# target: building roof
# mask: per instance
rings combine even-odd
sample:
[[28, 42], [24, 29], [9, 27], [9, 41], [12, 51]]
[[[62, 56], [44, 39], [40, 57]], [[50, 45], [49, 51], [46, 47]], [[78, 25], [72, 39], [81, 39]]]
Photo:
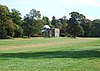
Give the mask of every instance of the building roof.
[[51, 28], [47, 25], [43, 25], [45, 26], [42, 28], [49, 29]]

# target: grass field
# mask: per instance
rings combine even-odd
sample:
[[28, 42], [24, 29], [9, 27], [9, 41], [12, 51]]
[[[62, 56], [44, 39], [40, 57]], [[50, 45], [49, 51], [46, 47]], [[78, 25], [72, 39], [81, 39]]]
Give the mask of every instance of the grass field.
[[21, 39], [12, 39], [0, 40], [0, 71], [100, 71], [100, 38], [78, 38], [76, 39], [64, 37], [65, 38], [39, 38]]

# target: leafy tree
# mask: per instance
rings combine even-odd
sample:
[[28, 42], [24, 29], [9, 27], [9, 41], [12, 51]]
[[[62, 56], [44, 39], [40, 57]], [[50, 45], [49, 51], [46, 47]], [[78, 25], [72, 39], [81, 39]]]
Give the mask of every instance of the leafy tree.
[[[9, 15], [10, 15], [10, 13], [9, 10], [7, 6], [4, 6], [4, 5], [0, 5], [0, 38], [6, 38], [8, 35], [12, 37], [14, 36], [15, 24], [12, 22], [12, 20]], [[9, 34], [10, 34], [10, 35]]]
[[9, 21], [8, 19], [5, 23], [7, 24], [5, 24], [5, 28], [7, 31], [7, 35], [13, 37], [14, 37], [15, 33], [14, 31], [19, 27], [14, 23], [13, 22], [13, 21], [9, 19]]
[[51, 26], [51, 23], [48, 17], [44, 16], [43, 16], [42, 20], [43, 20], [44, 25], [48, 25]]
[[29, 38], [31, 36], [34, 30], [33, 29], [33, 24], [31, 23], [31, 19], [27, 16], [25, 17], [24, 18], [24, 23], [23, 21], [22, 27], [24, 31], [24, 35], [27, 35]]
[[92, 26], [92, 21], [88, 19], [84, 19], [83, 21], [82, 19], [81, 25], [84, 30], [84, 36], [87, 37], [91, 36]]
[[55, 28], [63, 29], [62, 28], [62, 22], [61, 24], [60, 20], [56, 20], [56, 23]]
[[55, 16], [53, 16], [52, 19], [51, 24], [54, 26], [56, 26], [57, 22], [57, 20]]
[[39, 20], [41, 14], [39, 13], [41, 12], [34, 10], [36, 9], [32, 9], [29, 14], [27, 14], [24, 18], [24, 22], [22, 26], [24, 30], [24, 34], [28, 36], [29, 37], [31, 36], [35, 36], [41, 33], [43, 26], [43, 22], [40, 18]]
[[22, 19], [21, 21], [22, 17], [21, 19], [21, 14], [18, 10], [14, 9], [11, 9], [10, 16], [12, 18], [13, 22], [17, 24], [17, 25], [21, 25], [22, 23]]
[[23, 34], [23, 30], [21, 26], [23, 21], [21, 20], [22, 18], [21, 19], [21, 14], [18, 10], [14, 9], [13, 8], [11, 13], [10, 11], [10, 16], [15, 24], [19, 26], [18, 27], [15, 31], [15, 37], [19, 37]]
[[92, 29], [93, 27], [92, 32], [92, 36], [99, 37], [100, 37], [100, 19], [94, 19], [96, 20], [92, 20], [94, 21], [92, 22], [93, 24]]
[[39, 19], [38, 20], [34, 20], [33, 23], [33, 36], [39, 36], [37, 35], [41, 34], [42, 28], [43, 30], [43, 24], [44, 26], [43, 21], [44, 20]]
[[67, 34], [66, 30], [68, 23], [67, 24], [68, 21], [66, 17], [67, 16], [64, 16], [58, 20], [61, 22], [61, 23], [60, 36], [66, 36]]
[[61, 29], [62, 28], [62, 24], [60, 20], [58, 18], [57, 20], [55, 16], [53, 16], [52, 19], [51, 23], [53, 27]]
[[68, 25], [67, 29], [69, 34], [73, 36], [75, 39], [76, 37], [77, 36], [85, 34], [84, 33], [84, 31], [80, 24], [80, 14], [77, 12], [71, 12], [70, 15], [71, 17], [68, 21]]
[[37, 19], [41, 18], [41, 16], [40, 11], [35, 10], [37, 9], [34, 9], [30, 10], [30, 12], [29, 17], [33, 19]]

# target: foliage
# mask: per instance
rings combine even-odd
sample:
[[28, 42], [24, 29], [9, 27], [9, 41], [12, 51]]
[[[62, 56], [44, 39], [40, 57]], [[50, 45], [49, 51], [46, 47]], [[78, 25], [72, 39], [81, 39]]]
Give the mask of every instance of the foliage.
[[95, 19], [94, 21], [93, 19], [92, 26], [93, 24], [92, 29], [92, 35], [95, 36], [100, 37], [100, 19]]
[[82, 20], [81, 25], [84, 30], [84, 36], [87, 37], [92, 36], [92, 32], [91, 32], [93, 27], [92, 26], [92, 21], [88, 19], [84, 19], [86, 20]]
[[12, 18], [13, 22], [20, 26], [22, 23], [22, 19], [21, 21], [22, 17], [21, 19], [21, 13], [19, 13], [19, 11], [15, 9], [11, 9], [10, 16]]
[[28, 37], [32, 36], [36, 36], [40, 35], [44, 25], [48, 25], [53, 28], [59, 28], [60, 30], [60, 36], [70, 36], [74, 37], [74, 38], [79, 36], [84, 37], [100, 37], [100, 19], [94, 19], [92, 22], [91, 20], [86, 18], [84, 15], [74, 11], [74, 12], [69, 13], [70, 17], [68, 20], [66, 16], [62, 16], [64, 17], [57, 19], [54, 15], [51, 20], [48, 17], [44, 16], [41, 18], [42, 15], [39, 13], [41, 12], [35, 9], [30, 10], [29, 14], [26, 14], [26, 17], [25, 15], [23, 19], [21, 16], [21, 13], [16, 9], [15, 8], [10, 11], [8, 7], [4, 5], [0, 5], [0, 38], [6, 38], [8, 36], [12, 38], [15, 37], [29, 36]]
[[33, 8], [30, 12], [30, 14], [27, 14], [24, 18], [24, 23], [22, 25], [24, 32], [24, 34], [28, 36], [28, 37], [33, 36], [37, 36], [39, 33], [40, 35], [43, 27], [43, 22], [40, 18], [40, 14], [41, 15], [39, 11], [37, 11], [34, 9]]
[[15, 9], [11, 9], [12, 12], [10, 12], [10, 16], [13, 21], [18, 27], [15, 31], [15, 37], [19, 37], [22, 36], [23, 32], [23, 30], [21, 26], [23, 22], [21, 17], [21, 13], [17, 10]]
[[52, 25], [55, 26], [56, 26], [57, 22], [57, 20], [55, 16], [53, 16], [51, 22]]
[[37, 19], [41, 18], [41, 16], [40, 11], [35, 10], [37, 9], [32, 9], [31, 11], [30, 9], [29, 17], [33, 19]]
[[44, 25], [48, 25], [51, 26], [51, 23], [48, 17], [44, 16], [43, 16], [42, 20], [43, 20]]
[[16, 26], [13, 22], [9, 15], [10, 15], [10, 14], [9, 10], [7, 6], [0, 5], [0, 38], [6, 38], [8, 36], [14, 37], [14, 30], [16, 30]]
[[80, 21], [81, 19], [79, 15], [81, 15], [77, 12], [72, 12], [70, 13], [71, 17], [68, 22], [68, 28], [67, 26], [68, 33], [70, 33], [75, 39], [76, 37], [77, 36], [85, 34], [84, 33], [84, 31], [80, 24]]
[[67, 16], [64, 16], [58, 20], [61, 22], [61, 23], [60, 36], [64, 36], [63, 37], [67, 35], [68, 34], [67, 31], [68, 21], [66, 17]]

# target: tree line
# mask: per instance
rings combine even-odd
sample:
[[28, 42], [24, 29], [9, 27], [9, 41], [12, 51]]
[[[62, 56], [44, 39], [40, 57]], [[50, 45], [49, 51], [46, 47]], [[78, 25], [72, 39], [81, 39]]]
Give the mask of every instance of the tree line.
[[25, 15], [23, 19], [21, 16], [21, 13], [16, 9], [11, 9], [11, 12], [8, 7], [4, 5], [0, 5], [0, 37], [1, 39], [8, 38], [20, 37], [24, 37], [41, 36], [42, 34], [42, 30], [44, 25], [49, 25], [51, 27], [59, 28], [60, 30], [60, 36], [64, 37], [65, 36], [77, 38], [75, 37], [100, 37], [100, 19], [94, 19], [92, 22], [91, 20], [86, 18], [86, 16], [84, 16], [84, 15], [77, 12], [72, 12], [68, 15], [70, 15], [70, 17], [68, 20], [66, 16], [60, 17], [62, 18], [56, 19], [55, 15], [54, 17], [53, 15], [52, 19], [51, 21], [48, 17], [45, 16], [41, 17], [41, 15], [40, 11], [39, 11], [35, 9], [30, 10], [29, 14], [26, 14], [26, 17]]

